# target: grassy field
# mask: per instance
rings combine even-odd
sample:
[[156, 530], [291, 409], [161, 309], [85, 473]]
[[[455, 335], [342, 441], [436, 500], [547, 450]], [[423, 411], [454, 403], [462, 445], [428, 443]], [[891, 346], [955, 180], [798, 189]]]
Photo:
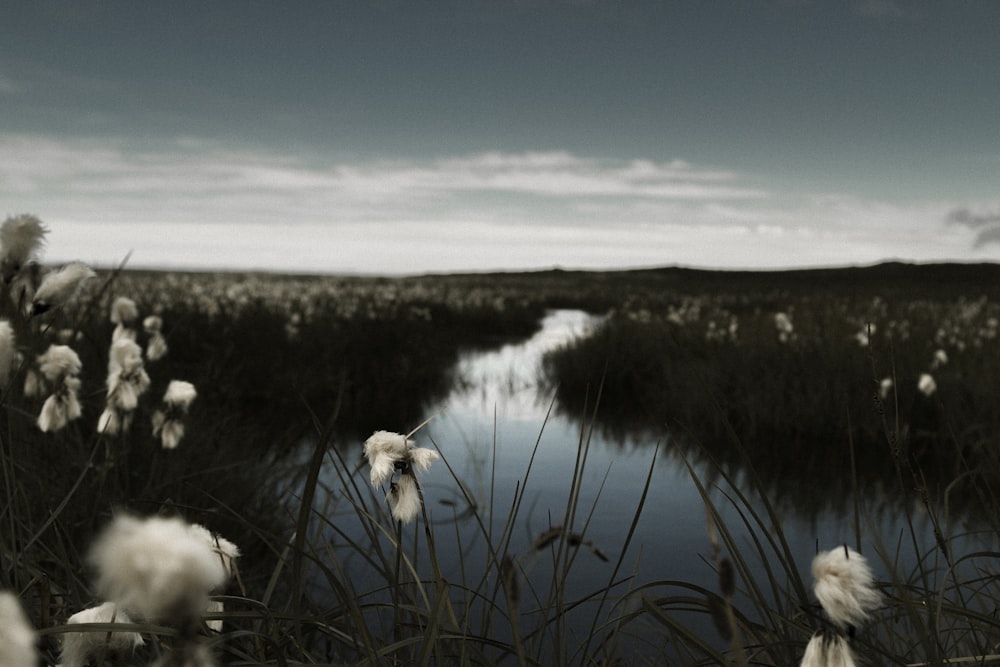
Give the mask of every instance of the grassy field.
[[[10, 366], [0, 413], [0, 589], [13, 591], [38, 634], [43, 661], [55, 665], [65, 633], [85, 627], [108, 647], [109, 629], [134, 629], [145, 639], [123, 662], [171, 664], [201, 646], [224, 664], [611, 664], [634, 655], [634, 627], [663, 635], [670, 655], [645, 656], [652, 661], [785, 665], [797, 663], [821, 617], [803, 574], [809, 565], [790, 560], [779, 530], [782, 508], [855, 510], [859, 490], [880, 489], [896, 513], [933, 518], [938, 544], [927, 546], [901, 535], [863, 536], [885, 547], [870, 556], [890, 572], [877, 583], [884, 602], [853, 640], [857, 654], [872, 664], [943, 664], [946, 658], [988, 662], [999, 640], [995, 553], [960, 551], [973, 530], [992, 545], [997, 534], [997, 373], [1000, 266], [890, 264], [860, 269], [738, 274], [669, 269], [608, 273], [565, 272], [388, 278], [102, 272], [70, 303], [38, 316], [26, 316], [5, 292], [0, 316], [10, 323], [18, 356]], [[596, 333], [547, 357], [545, 375], [557, 389], [558, 407], [611, 434], [647, 433], [651, 444], [669, 434], [672, 453], [715, 470], [703, 483], [716, 538], [706, 537], [706, 559], [724, 575], [718, 591], [662, 581], [619, 593], [632, 564], [618, 561], [598, 598], [590, 643], [572, 643], [564, 621], [577, 604], [563, 585], [587, 536], [575, 480], [565, 515], [581, 517], [539, 540], [535, 554], [513, 554], [509, 547], [523, 500], [492, 513], [468, 499], [478, 538], [487, 544], [487, 562], [464, 563], [460, 572], [441, 572], [434, 533], [419, 514], [415, 525], [396, 522], [359, 462], [343, 454], [378, 429], [405, 431], [452, 385], [451, 368], [460, 353], [529, 336], [546, 310], [560, 306], [608, 315]], [[203, 617], [222, 626], [183, 627], [152, 618], [67, 627], [70, 615], [103, 602], [89, 550], [114, 514], [126, 510], [195, 522], [240, 546], [237, 574], [212, 597], [223, 605]], [[150, 383], [130, 412], [131, 426], [114, 435], [97, 427], [109, 398], [113, 303], [121, 296], [132, 300], [140, 316], [128, 326], [143, 351], [154, 336], [142, 328], [143, 317], [158, 315], [169, 351], [161, 359], [141, 358]], [[50, 391], [26, 393], [25, 382], [51, 344], [67, 344], [79, 357], [79, 416], [58, 430], [41, 431], [36, 420]], [[320, 467], [334, 469], [354, 525], [343, 537], [379, 583], [360, 591], [326, 545], [311, 541], [312, 527], [326, 520], [316, 503]], [[177, 449], [164, 449], [150, 424], [171, 379], [197, 387]], [[526, 557], [552, 560], [552, 582], [540, 592], [524, 576]], [[709, 488], [724, 489], [742, 518], [740, 526], [726, 526]], [[694, 614], [718, 620], [719, 632], [701, 636], [684, 623]], [[582, 479], [588, 441], [584, 433], [573, 478]], [[334, 599], [312, 598], [308, 583], [319, 579]], [[746, 529], [757, 538], [750, 549], [733, 535]], [[819, 499], [812, 488], [819, 477], [833, 489]], [[857, 516], [858, 533], [844, 538], [860, 549], [863, 517]], [[935, 391], [918, 388], [924, 373], [934, 379]], [[304, 441], [314, 448], [291, 465]]]

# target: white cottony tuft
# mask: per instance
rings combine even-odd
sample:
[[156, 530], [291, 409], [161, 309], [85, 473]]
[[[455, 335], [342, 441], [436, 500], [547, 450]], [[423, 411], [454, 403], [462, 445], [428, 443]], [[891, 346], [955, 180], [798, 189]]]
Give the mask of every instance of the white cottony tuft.
[[154, 361], [158, 360], [165, 356], [168, 350], [168, 346], [162, 332], [162, 318], [156, 315], [147, 316], [143, 321], [143, 329], [150, 336], [146, 348], [146, 355], [149, 360]]
[[885, 399], [887, 398], [894, 385], [893, 379], [890, 377], [885, 377], [880, 381], [879, 386], [879, 394], [880, 398]]
[[189, 382], [178, 380], [172, 380], [169, 384], [163, 398], [163, 407], [155, 411], [152, 416], [153, 435], [161, 437], [161, 444], [164, 449], [176, 449], [185, 432], [185, 426], [182, 420], [197, 395], [194, 385]]
[[39, 370], [46, 380], [53, 383], [58, 382], [62, 377], [79, 375], [82, 369], [82, 364], [76, 352], [66, 345], [50, 345], [47, 351], [37, 358]]
[[189, 524], [178, 518], [151, 517], [143, 520], [126, 514], [115, 519], [99, 538], [91, 550], [90, 559], [98, 571], [97, 591], [129, 612], [144, 619], [185, 625], [198, 617], [208, 606], [208, 594], [224, 585], [228, 577], [227, 569], [216, 551]]
[[[44, 432], [57, 431], [66, 426], [68, 422], [79, 418], [82, 412], [77, 395], [81, 382], [78, 376], [82, 369], [79, 357], [72, 349], [64, 345], [50, 345], [47, 351], [37, 358], [39, 372], [52, 385], [52, 393], [46, 400], [37, 421], [38, 428]], [[26, 378], [26, 395], [29, 388]]]
[[149, 315], [143, 321], [143, 329], [148, 334], [160, 333], [162, 329], [162, 318], [156, 315]]
[[414, 467], [423, 472], [428, 470], [431, 464], [439, 459], [439, 454], [431, 449], [414, 447], [409, 450], [410, 460]]
[[111, 305], [110, 316], [110, 321], [115, 324], [119, 324], [132, 325], [137, 319], [139, 314], [137, 305], [133, 300], [127, 297], [117, 297]]
[[190, 527], [191, 534], [201, 540], [215, 552], [225, 570], [227, 577], [232, 577], [234, 572], [235, 564], [236, 559], [240, 556], [240, 550], [234, 543], [212, 532], [205, 527], [199, 524], [192, 524]]
[[168, 385], [163, 398], [163, 402], [174, 408], [180, 408], [187, 409], [196, 397], [197, 393], [193, 384], [189, 382], [180, 380], [172, 380]]
[[[139, 633], [130, 631], [98, 632], [88, 631], [86, 632], [67, 632], [63, 634], [60, 667], [85, 667], [91, 658], [98, 658], [107, 650], [123, 652], [132, 652], [136, 647], [146, 644]], [[78, 612], [69, 617], [66, 624], [113, 623], [130, 624], [133, 620], [113, 602], [106, 602], [101, 605]]]
[[141, 347], [130, 337], [121, 337], [113, 341], [109, 355], [106, 400], [106, 405], [98, 423], [98, 431], [113, 435], [130, 427], [132, 415], [138, 405], [139, 398], [149, 388], [151, 381], [144, 368]]
[[38, 658], [36, 646], [36, 633], [23, 610], [18, 598], [12, 593], [5, 591], [0, 591], [0, 667], [33, 667], [37, 664]]
[[45, 276], [34, 295], [32, 301], [32, 314], [37, 315], [61, 306], [70, 301], [78, 294], [82, 286], [87, 280], [96, 276], [95, 272], [89, 267], [82, 263], [76, 262], [67, 265], [56, 271], [50, 273]]
[[123, 338], [135, 340], [137, 336], [135, 325], [139, 315], [137, 304], [131, 299], [126, 297], [117, 297], [111, 305], [110, 314], [110, 321], [116, 325], [112, 335], [113, 342]]
[[366, 441], [364, 447], [364, 454], [370, 465], [370, 478], [373, 486], [378, 486], [386, 481], [392, 476], [396, 461], [402, 461], [407, 458], [407, 453], [414, 443], [401, 434], [382, 430], [374, 432]]
[[410, 475], [402, 475], [397, 482], [393, 483], [388, 497], [391, 513], [396, 520], [407, 523], [415, 519], [420, 512], [421, 504], [420, 492], [416, 484], [415, 478]]
[[82, 416], [82, 409], [77, 396], [81, 381], [76, 377], [67, 377], [45, 401], [37, 421], [37, 425], [41, 431], [48, 432], [61, 430], [70, 422]]
[[416, 470], [425, 471], [439, 458], [439, 454], [433, 450], [415, 447], [415, 443], [402, 434], [386, 431], [377, 431], [365, 441], [364, 454], [370, 464], [370, 478], [373, 486], [378, 486], [392, 480], [393, 475], [399, 471], [399, 479], [391, 483], [388, 500], [393, 516], [398, 520], [406, 522], [415, 519], [421, 508], [421, 497], [415, 474]]
[[38, 218], [29, 214], [24, 214], [7, 218], [0, 226], [0, 272], [5, 283], [10, 283], [22, 268], [35, 259], [43, 244], [47, 230]]
[[932, 375], [924, 373], [920, 375], [918, 382], [918, 389], [925, 397], [930, 397], [937, 391], [937, 385]]
[[820, 632], [813, 635], [807, 645], [799, 667], [855, 667], [856, 663], [854, 655], [847, 638], [838, 634], [829, 634]]
[[862, 555], [846, 546], [819, 553], [813, 560], [812, 567], [815, 595], [833, 624], [842, 629], [860, 624], [880, 602], [880, 597], [875, 588], [873, 573], [866, 560]]

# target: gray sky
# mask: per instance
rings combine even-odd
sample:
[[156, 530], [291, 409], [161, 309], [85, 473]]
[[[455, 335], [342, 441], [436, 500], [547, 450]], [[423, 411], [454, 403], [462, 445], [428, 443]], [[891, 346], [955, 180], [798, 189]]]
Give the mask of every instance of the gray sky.
[[562, 267], [603, 268], [674, 264], [734, 268], [862, 264], [884, 260], [1000, 260], [1000, 3], [989, 0], [765, 0], [661, 2], [619, 0], [214, 2], [143, 3], [95, 0], [38, 0], [0, 8], [0, 214], [36, 213], [51, 228], [46, 260], [114, 264], [131, 252], [130, 266], [387, 273]]

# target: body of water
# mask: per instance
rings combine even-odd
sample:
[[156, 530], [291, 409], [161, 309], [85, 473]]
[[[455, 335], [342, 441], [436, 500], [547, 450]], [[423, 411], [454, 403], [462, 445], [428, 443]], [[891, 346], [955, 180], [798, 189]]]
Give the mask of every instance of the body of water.
[[[537, 537], [552, 526], [568, 524], [600, 553], [581, 548], [567, 582], [569, 599], [582, 598], [617, 581], [614, 590], [629, 605], [629, 590], [648, 584], [643, 592], [651, 597], [679, 592], [671, 582], [687, 582], [717, 592], [705, 503], [685, 461], [684, 450], [666, 434], [640, 434], [621, 440], [607, 440], [598, 429], [555, 409], [552, 389], [541, 380], [540, 364], [545, 352], [587, 334], [600, 319], [581, 311], [559, 310], [549, 312], [532, 338], [491, 351], [470, 353], [459, 361], [453, 393], [427, 410], [428, 423], [413, 436], [419, 446], [438, 449], [455, 473], [440, 461], [421, 477], [427, 511], [433, 525], [446, 578], [478, 577], [490, 558], [478, 524], [466, 511], [467, 504], [455, 476], [475, 499], [477, 510], [497, 539], [519, 493], [524, 495], [509, 547], [535, 588], [543, 588], [552, 571], [550, 552], [532, 553]], [[735, 549], [765, 579], [754, 537], [784, 534], [792, 558], [807, 587], [811, 587], [809, 568], [817, 550], [855, 543], [860, 530], [862, 552], [868, 555], [879, 578], [889, 578], [874, 550], [877, 543], [895, 545], [904, 531], [909, 540], [910, 528], [898, 512], [881, 508], [877, 491], [863, 498], [863, 521], [856, 525], [852, 514], [841, 510], [808, 517], [786, 506], [776, 521], [747, 530], [740, 515], [742, 503], [732, 504], [732, 488], [711, 483], [719, 477], [707, 463], [692, 462], [695, 476], [705, 485], [735, 537]], [[579, 487], [579, 503], [572, 521], [566, 514], [579, 450], [586, 446], [587, 456]], [[623, 551], [651, 466], [652, 481], [630, 545]], [[731, 471], [757, 511], [762, 507], [745, 481], [751, 477], [746, 471]], [[918, 540], [933, 545], [931, 526], [917, 526]], [[707, 616], [691, 619], [704, 633], [714, 634]], [[332, 471], [325, 471], [325, 483], [335, 490], [338, 483]], [[821, 478], [814, 485], [817, 495], [824, 492]], [[386, 425], [387, 430], [405, 431], [407, 426]], [[613, 569], [620, 558], [624, 562], [616, 576]], [[576, 627], [582, 638], [590, 625]]]

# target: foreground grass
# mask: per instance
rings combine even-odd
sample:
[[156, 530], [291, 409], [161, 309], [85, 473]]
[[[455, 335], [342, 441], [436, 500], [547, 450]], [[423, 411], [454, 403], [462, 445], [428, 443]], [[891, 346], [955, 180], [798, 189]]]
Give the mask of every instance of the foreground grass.
[[[44, 661], [54, 665], [69, 615], [96, 603], [86, 556], [93, 537], [116, 509], [181, 515], [237, 542], [243, 551], [239, 575], [217, 599], [225, 608], [204, 618], [223, 621], [222, 631], [200, 629], [219, 662], [230, 664], [619, 664], [621, 660], [659, 664], [795, 664], [822, 617], [811, 596], [807, 563], [796, 562], [781, 530], [785, 504], [804, 498], [786, 485], [834, 470], [857, 527], [845, 540], [879, 563], [884, 604], [853, 641], [867, 664], [940, 664], [962, 658], [985, 665], [998, 644], [993, 460], [986, 457], [995, 425], [976, 397], [991, 390], [984, 358], [953, 353], [941, 380], [934, 447], [950, 447], [949, 469], [916, 455], [904, 407], [915, 391], [874, 402], [875, 385], [885, 372], [900, 377], [920, 371], [940, 344], [963, 332], [988, 330], [994, 304], [971, 296], [960, 311], [930, 300], [906, 307], [908, 316], [878, 322], [876, 342], [849, 344], [870, 316], [772, 291], [748, 299], [699, 301], [672, 291], [669, 306], [659, 288], [634, 291], [635, 301], [565, 362], [583, 369], [575, 387], [560, 370], [563, 403], [584, 415], [563, 514], [528, 547], [513, 548], [530, 489], [546, 475], [526, 460], [521, 483], [509, 506], [496, 507], [492, 485], [478, 498], [448, 465], [448, 442], [440, 446], [465, 522], [398, 524], [342, 439], [345, 425], [354, 431], [414, 424], [432, 388], [448, 384], [442, 373], [462, 347], [490, 344], [486, 336], [529, 333], [544, 306], [612, 300], [601, 288], [582, 296], [561, 279], [534, 294], [519, 282], [431, 289], [425, 281], [355, 283], [222, 281], [111, 275], [76, 308], [17, 326], [23, 359], [2, 396], [0, 587], [16, 592], [40, 634]], [[581, 591], [571, 580], [580, 558], [597, 558], [587, 528], [593, 507], [580, 503], [593, 429], [609, 427], [608, 412], [668, 421], [689, 435], [670, 442], [687, 460], [711, 518], [705, 540], [706, 566], [719, 570], [719, 587], [634, 579], [627, 555], [656, 471], [653, 451], [623, 545], [601, 545], [613, 558], [605, 577]], [[163, 315], [172, 351], [159, 365], [148, 363], [157, 399], [169, 378], [195, 381], [200, 393], [181, 449], [164, 451], [144, 428], [153, 405], [140, 406], [133, 431], [114, 437], [96, 430], [111, 330], [105, 314], [112, 296], [139, 293], [141, 310]], [[22, 396], [23, 373], [60, 329], [69, 329], [84, 363], [83, 416], [58, 433], [42, 434], [34, 424], [40, 401]], [[878, 480], [902, 498], [903, 533], [885, 536], [878, 531], [878, 508], [864, 504], [860, 490]], [[132, 661], [151, 663], [177, 638], [177, 629], [141, 622], [130, 626], [148, 639]], [[777, 340], [772, 315], [779, 309], [793, 311], [796, 341]], [[912, 355], [894, 342], [905, 319], [911, 338], [937, 327]], [[776, 466], [819, 442], [805, 474]], [[305, 435], [311, 445], [294, 474], [278, 474]], [[735, 313], [740, 322], [738, 339], [705, 339], [706, 332], [726, 328]], [[478, 555], [445, 569], [442, 549]], [[973, 397], [952, 402], [947, 373]], [[774, 464], [755, 455], [765, 442], [778, 449]], [[320, 471], [333, 471], [337, 484], [324, 486]], [[927, 544], [922, 526], [932, 524], [936, 541]], [[973, 504], [982, 510], [971, 524], [965, 521]], [[817, 399], [817, 377], [829, 386]], [[87, 628], [106, 635], [107, 624]]]

